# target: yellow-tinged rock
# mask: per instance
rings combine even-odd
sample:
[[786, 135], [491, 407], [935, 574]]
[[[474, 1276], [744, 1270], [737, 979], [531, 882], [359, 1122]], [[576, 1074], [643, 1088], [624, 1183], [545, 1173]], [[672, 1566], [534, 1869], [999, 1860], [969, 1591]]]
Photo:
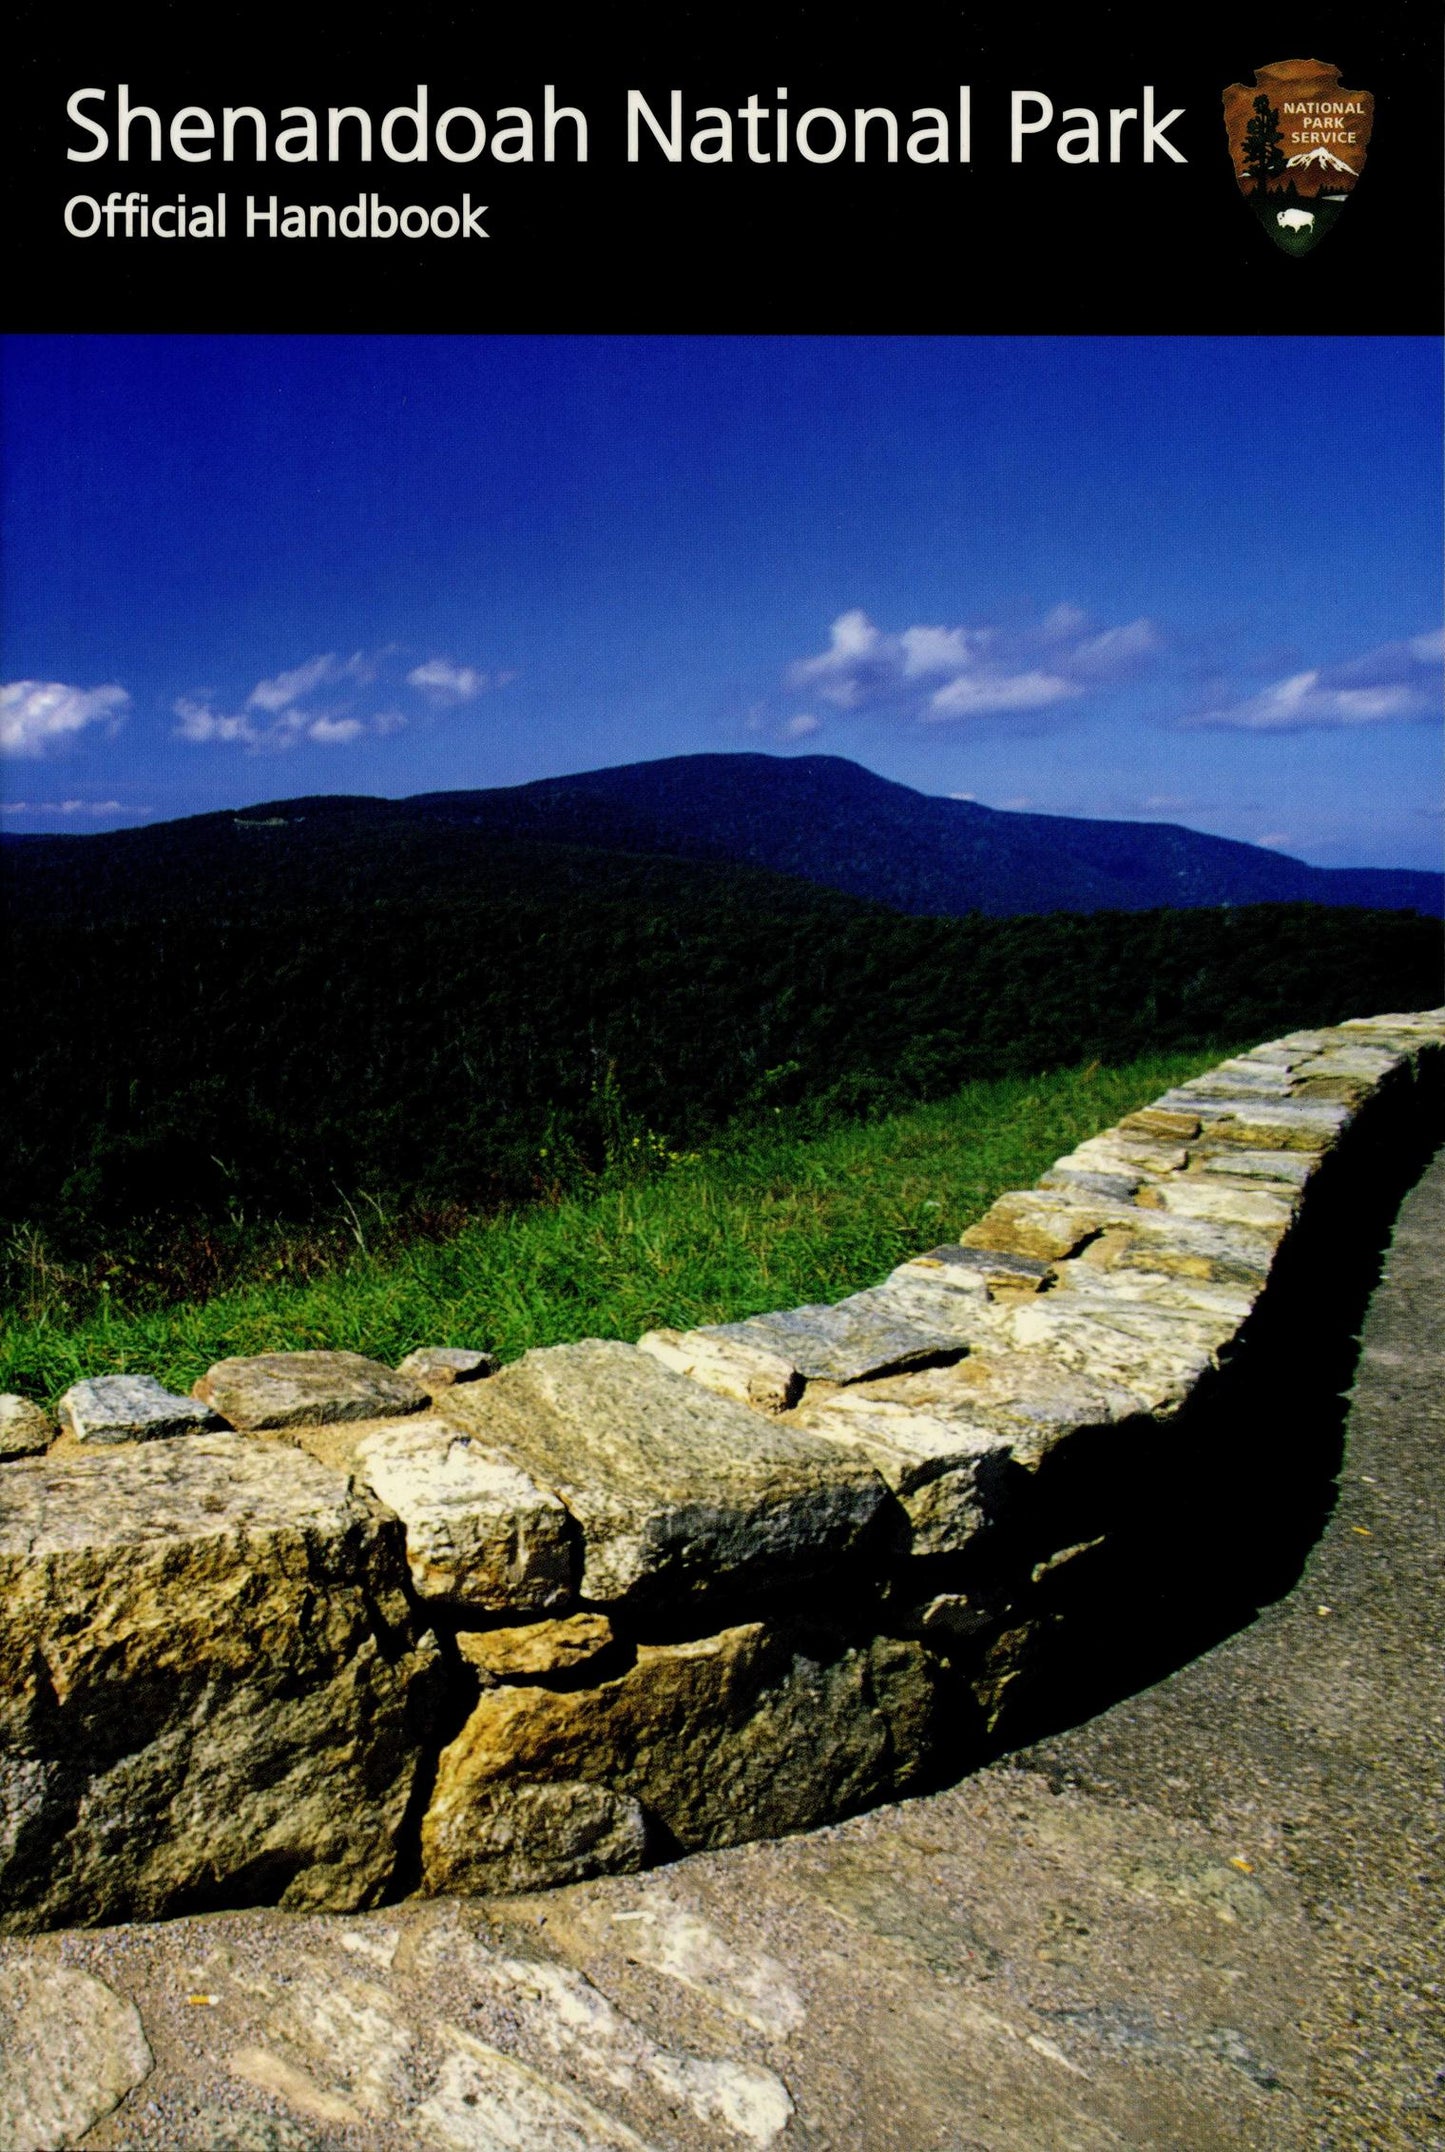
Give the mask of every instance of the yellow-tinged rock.
[[0, 1396], [0, 1462], [42, 1454], [55, 1441], [57, 1429], [47, 1415], [31, 1401], [21, 1396], [8, 1393]]
[[664, 1328], [646, 1332], [638, 1341], [638, 1350], [656, 1359], [660, 1364], [710, 1390], [766, 1413], [781, 1413], [795, 1404], [804, 1387], [803, 1377], [787, 1358], [741, 1336], [724, 1335], [715, 1329], [685, 1332]]
[[785, 1573], [793, 1580], [873, 1555], [888, 1491], [866, 1463], [670, 1371], [646, 1353], [613, 1341], [585, 1340], [576, 1344], [532, 1351], [493, 1378], [445, 1391], [433, 1407], [481, 1447], [558, 1496], [575, 1522], [583, 1553], [578, 1595], [593, 1604], [687, 1599], [725, 1583], [735, 1589]]
[[572, 1521], [557, 1496], [441, 1418], [429, 1415], [382, 1423], [356, 1445], [351, 1466], [358, 1481], [404, 1521], [412, 1583], [419, 1596], [486, 1610], [525, 1612], [562, 1609], [572, 1597], [575, 1565]]
[[1127, 1205], [1106, 1200], [1091, 1203], [1064, 1191], [1016, 1191], [1000, 1197], [976, 1224], [962, 1233], [961, 1244], [971, 1248], [1008, 1253], [1049, 1263], [1070, 1257], [1120, 1214], [1128, 1215]]
[[468, 1663], [493, 1679], [524, 1681], [570, 1673], [602, 1656], [614, 1643], [612, 1624], [604, 1615], [583, 1612], [563, 1619], [538, 1621], [524, 1625], [477, 1631], [459, 1631], [456, 1638], [459, 1653]]
[[507, 1685], [484, 1692], [461, 1734], [443, 1753], [422, 1834], [424, 1879], [428, 1890], [495, 1888], [486, 1851], [498, 1816], [530, 1786], [580, 1783], [632, 1798], [689, 1850], [810, 1827], [905, 1790], [927, 1765], [934, 1744], [939, 1701], [937, 1661], [919, 1643], [882, 1638], [857, 1643], [749, 1624], [685, 1643], [640, 1645], [633, 1668], [592, 1688], [559, 1690]]
[[1188, 1142], [1200, 1134], [1200, 1122], [1197, 1115], [1147, 1106], [1124, 1117], [1117, 1125], [1120, 1131], [1148, 1138]]
[[299, 1450], [253, 1436], [202, 1433], [13, 1463], [0, 1474], [0, 1859], [0, 1931], [137, 1919], [257, 1897], [293, 1906], [348, 1910], [371, 1902], [388, 1881], [419, 1755], [435, 1640], [416, 1631], [399, 1522]]
[[225, 1359], [215, 1364], [193, 1384], [193, 1395], [236, 1428], [265, 1431], [410, 1414], [424, 1410], [430, 1400], [428, 1390], [405, 1374], [392, 1371], [379, 1362], [349, 1351], [305, 1350]]

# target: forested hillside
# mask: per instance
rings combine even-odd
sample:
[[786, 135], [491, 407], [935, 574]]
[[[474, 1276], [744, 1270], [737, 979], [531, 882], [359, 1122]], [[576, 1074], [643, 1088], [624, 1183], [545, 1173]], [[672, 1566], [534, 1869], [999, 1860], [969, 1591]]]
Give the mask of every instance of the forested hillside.
[[82, 1253], [188, 1220], [234, 1232], [259, 1219], [308, 1219], [364, 1192], [414, 1211], [515, 1202], [693, 1147], [731, 1120], [789, 1112], [817, 1124], [941, 1094], [965, 1079], [1243, 1038], [1439, 998], [1440, 928], [1413, 916], [1289, 906], [1011, 918], [912, 918], [767, 872], [512, 840], [375, 801], [310, 801], [106, 838], [37, 840], [5, 848], [12, 1097], [4, 1186], [9, 1219], [40, 1221], [50, 1247]]

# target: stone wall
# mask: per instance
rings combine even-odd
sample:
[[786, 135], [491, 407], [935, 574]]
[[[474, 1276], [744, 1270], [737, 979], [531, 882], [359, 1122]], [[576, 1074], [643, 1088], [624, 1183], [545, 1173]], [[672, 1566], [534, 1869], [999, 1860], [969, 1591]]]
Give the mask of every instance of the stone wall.
[[1350, 1320], [1337, 1291], [1362, 1219], [1428, 1126], [1445, 1056], [1445, 1011], [1362, 1020], [1264, 1045], [1179, 1088], [1058, 1162], [1034, 1189], [1007, 1194], [969, 1231], [844, 1300], [702, 1329], [538, 1350], [499, 1372], [480, 1352], [423, 1350], [394, 1372], [350, 1353], [287, 1354], [218, 1364], [182, 1399], [142, 1376], [82, 1381], [60, 1402], [60, 1429], [17, 1399], [0, 1409], [0, 1926], [13, 1932], [255, 1903], [350, 1910], [402, 1892], [521, 1890], [822, 1822], [956, 1773], [1041, 1715], [1079, 1712], [1258, 1604], [1281, 1552], [1328, 1497], [1330, 1354]]

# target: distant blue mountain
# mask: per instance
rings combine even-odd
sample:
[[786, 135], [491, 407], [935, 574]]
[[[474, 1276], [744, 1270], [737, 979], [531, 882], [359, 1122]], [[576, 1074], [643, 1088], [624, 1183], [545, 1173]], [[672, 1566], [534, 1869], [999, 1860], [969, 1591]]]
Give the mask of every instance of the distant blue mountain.
[[1317, 868], [1272, 850], [1166, 825], [1015, 813], [924, 794], [833, 756], [781, 757], [743, 753], [693, 755], [635, 764], [497, 790], [420, 795], [397, 808], [479, 827], [509, 837], [765, 867], [918, 915], [1082, 912], [1299, 902], [1440, 914], [1445, 905], [1445, 876], [1418, 870]]
[[[177, 877], [200, 873], [212, 888], [223, 873], [296, 894], [346, 859], [410, 859], [413, 872], [427, 856], [426, 831], [447, 827], [449, 846], [433, 856], [433, 871], [445, 874], [473, 855], [531, 861], [529, 873], [587, 880], [587, 851], [769, 871], [916, 915], [1083, 913], [1306, 902], [1440, 916], [1445, 909], [1445, 876], [1417, 870], [1316, 868], [1274, 851], [1165, 824], [1101, 821], [1013, 812], [923, 794], [837, 757], [700, 754], [628, 765], [507, 788], [418, 795], [394, 801], [350, 795], [305, 797], [109, 833], [57, 836], [0, 835], [0, 856], [25, 872], [18, 887], [58, 903], [62, 890], [101, 909], [163, 894]], [[251, 833], [270, 833], [265, 852], [254, 851]]]

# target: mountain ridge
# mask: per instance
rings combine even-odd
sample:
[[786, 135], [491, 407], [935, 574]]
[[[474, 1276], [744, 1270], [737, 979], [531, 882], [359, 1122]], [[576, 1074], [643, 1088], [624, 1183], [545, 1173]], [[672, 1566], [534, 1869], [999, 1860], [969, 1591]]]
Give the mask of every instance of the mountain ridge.
[[1182, 825], [1035, 814], [921, 793], [839, 757], [717, 753], [662, 758], [505, 787], [423, 793], [392, 801], [361, 795], [315, 795], [183, 818], [122, 832], [5, 837], [12, 859], [46, 845], [116, 848], [133, 858], [167, 842], [161, 835], [228, 823], [246, 829], [341, 817], [468, 826], [491, 838], [763, 868], [918, 916], [1136, 910], [1301, 902], [1440, 913], [1445, 907], [1445, 877], [1421, 869], [1318, 868], [1275, 850], [1190, 830]]
[[[1445, 881], [1422, 870], [1316, 868], [1270, 849], [1190, 831], [1185, 827], [1023, 813], [921, 793], [839, 757], [714, 754], [665, 758], [482, 793], [416, 795], [413, 808], [480, 813], [489, 822], [506, 800], [508, 825], [520, 835], [557, 834], [610, 849], [623, 837], [685, 857], [727, 858], [788, 873], [914, 914], [948, 916], [976, 909], [1004, 916], [1035, 911], [1191, 907], [1216, 903], [1311, 901], [1439, 910]], [[825, 837], [832, 848], [826, 858], [816, 856]]]

